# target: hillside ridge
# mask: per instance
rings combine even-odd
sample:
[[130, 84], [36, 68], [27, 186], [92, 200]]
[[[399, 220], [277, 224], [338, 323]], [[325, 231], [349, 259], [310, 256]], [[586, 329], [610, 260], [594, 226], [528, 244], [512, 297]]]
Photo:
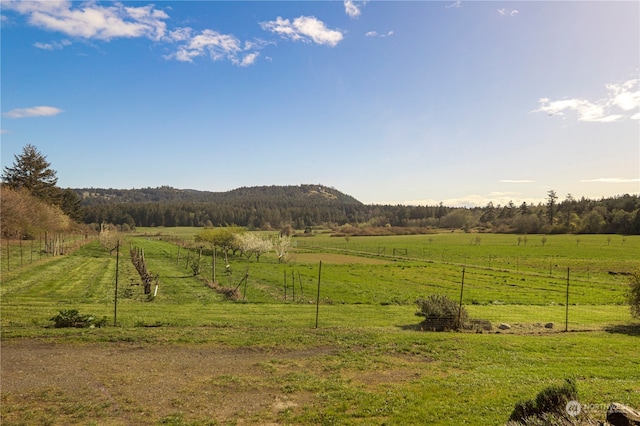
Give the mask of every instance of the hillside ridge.
[[256, 202], [267, 200], [273, 201], [278, 200], [286, 204], [301, 202], [307, 204], [311, 199], [314, 203], [327, 204], [337, 204], [364, 205], [360, 201], [334, 188], [319, 184], [301, 184], [299, 185], [280, 185], [241, 187], [227, 191], [216, 192], [191, 189], [179, 189], [168, 186], [126, 189], [102, 188], [77, 188], [73, 189], [81, 199], [83, 205], [90, 205], [108, 203], [128, 203], [183, 202], [198, 203], [251, 201]]

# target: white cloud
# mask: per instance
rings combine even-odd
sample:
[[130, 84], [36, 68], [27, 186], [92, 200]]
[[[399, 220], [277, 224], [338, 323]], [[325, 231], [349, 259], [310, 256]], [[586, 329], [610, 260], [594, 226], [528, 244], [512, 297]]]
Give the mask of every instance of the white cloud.
[[240, 42], [235, 36], [231, 35], [218, 33], [217, 31], [206, 29], [191, 39], [187, 46], [189, 50], [209, 51], [213, 59], [218, 59], [219, 56], [232, 53], [235, 53], [241, 50], [240, 46]]
[[181, 62], [193, 62], [194, 58], [208, 56], [211, 60], [216, 61], [225, 59], [238, 66], [242, 67], [246, 67], [255, 63], [261, 53], [256, 51], [272, 43], [261, 40], [249, 41], [242, 42], [233, 35], [229, 34], [223, 34], [213, 30], [206, 29], [196, 34], [192, 28], [186, 27], [174, 30], [169, 32], [169, 36], [172, 40], [181, 43], [174, 52], [163, 57], [168, 60], [174, 59]]
[[614, 83], [605, 85], [609, 92], [605, 98], [595, 101], [591, 101], [578, 98], [552, 101], [548, 98], [543, 98], [539, 99], [540, 107], [532, 112], [542, 112], [550, 115], [564, 116], [566, 111], [575, 111], [579, 121], [588, 122], [601, 122], [606, 123], [624, 120], [625, 118], [636, 119], [640, 119], [640, 113], [629, 114], [629, 112], [640, 108], [640, 91], [638, 87], [640, 80], [633, 79], [619, 84]]
[[288, 38], [297, 41], [309, 42], [312, 41], [317, 44], [334, 47], [343, 39], [343, 35], [340, 31], [327, 28], [323, 22], [312, 16], [302, 16], [295, 18], [292, 23], [289, 19], [284, 19], [280, 17], [273, 21], [259, 23], [263, 29], [279, 35], [284, 38]]
[[394, 35], [394, 31], [389, 31], [386, 33], [379, 34], [377, 31], [370, 31], [364, 34], [367, 37], [378, 37], [382, 38], [387, 37]]
[[8, 130], [2, 129], [0, 129], [0, 134], [5, 134], [9, 133]]
[[458, 0], [453, 3], [449, 5], [445, 6], [445, 8], [462, 8], [462, 2], [459, 0]]
[[40, 49], [53, 51], [54, 50], [60, 50], [67, 46], [71, 45], [70, 41], [65, 39], [59, 42], [44, 43], [38, 42], [34, 43], [34, 46]]
[[517, 206], [521, 205], [524, 201], [528, 204], [537, 204], [545, 201], [541, 198], [535, 198], [523, 197], [516, 193], [508, 193], [492, 192], [486, 195], [472, 194], [460, 197], [456, 197], [440, 200], [429, 199], [417, 200], [411, 200], [400, 203], [406, 205], [427, 205], [434, 206], [442, 202], [443, 205], [451, 207], [481, 207], [485, 206], [490, 202], [496, 206], [500, 205], [503, 206], [507, 205], [510, 201]]
[[122, 37], [126, 38], [145, 37], [155, 40], [161, 40], [166, 35], [166, 25], [165, 20], [169, 17], [164, 11], [155, 9], [153, 5], [138, 7], [126, 7], [119, 2], [111, 3], [107, 6], [101, 6], [93, 2], [82, 3], [78, 5], [66, 0], [50, 1], [13, 1], [3, 2], [3, 7], [28, 16], [28, 20], [31, 25], [53, 31], [61, 32], [69, 36], [91, 39], [109, 40]]
[[35, 107], [16, 109], [10, 111], [2, 114], [6, 117], [11, 118], [24, 118], [46, 116], [54, 116], [64, 111], [56, 107], [46, 106], [35, 106]]
[[168, 36], [170, 40], [178, 42], [183, 41], [185, 41], [191, 38], [193, 30], [189, 27], [183, 27], [170, 31]]
[[581, 182], [590, 182], [611, 183], [631, 183], [640, 182], [640, 178], [599, 178], [597, 179], [587, 179], [579, 181]]
[[263, 40], [264, 39], [255, 39], [251, 41], [245, 41], [244, 44], [244, 49], [245, 51], [252, 50], [260, 50], [270, 45], [275, 45], [275, 42]]
[[503, 179], [505, 180], [501, 180], [498, 182], [505, 183], [512, 183], [516, 184], [525, 183], [532, 183], [536, 182], [532, 180], [520, 179]]
[[[171, 44], [172, 53], [164, 55], [165, 59], [173, 59], [183, 62], [191, 62], [198, 57], [208, 57], [215, 61], [225, 59], [236, 65], [244, 67], [255, 63], [259, 55], [258, 50], [271, 43], [263, 40], [247, 41], [243, 43], [231, 34], [224, 34], [208, 29], [197, 32], [188, 27], [176, 28], [168, 31], [166, 21], [170, 17], [162, 10], [156, 9], [154, 5], [135, 7], [128, 7], [119, 2], [109, 2], [102, 6], [93, 1], [78, 3], [67, 0], [33, 1], [23, 1], [11, 0], [3, 2], [3, 7], [25, 15], [31, 25], [48, 30], [60, 32], [72, 37], [109, 41], [115, 38], [133, 38], [140, 37]], [[71, 44], [69, 40], [48, 43], [38, 42], [33, 45], [40, 49], [53, 51], [61, 49]], [[315, 40], [322, 35], [317, 35], [313, 28], [308, 28], [309, 23], [303, 20], [300, 25], [302, 34], [306, 32]]]
[[238, 65], [242, 67], [245, 67], [254, 64], [260, 54], [259, 52], [251, 52], [243, 57], [241, 61], [237, 62], [236, 60], [236, 65]]
[[242, 51], [241, 47], [241, 43], [234, 35], [222, 34], [216, 31], [208, 29], [204, 30], [194, 36], [192, 28], [182, 28], [170, 33], [175, 40], [184, 41], [178, 48], [175, 53], [165, 56], [166, 59], [175, 59], [182, 62], [193, 62], [193, 58], [208, 55], [212, 60], [216, 61], [225, 58], [232, 60], [236, 59], [238, 53]]
[[351, 0], [345, 0], [344, 2], [345, 12], [348, 16], [354, 19], [358, 18], [361, 14], [361, 8], [355, 1]]
[[513, 9], [511, 10], [503, 8], [502, 9], [498, 9], [497, 11], [500, 15], [507, 16], [516, 16], [519, 12], [520, 11]]
[[625, 111], [629, 111], [640, 107], [640, 90], [633, 91], [634, 87], [638, 85], [639, 81], [638, 79], [632, 79], [620, 84], [611, 83], [605, 86], [612, 94], [610, 101], [610, 105], [614, 105], [617, 106]]

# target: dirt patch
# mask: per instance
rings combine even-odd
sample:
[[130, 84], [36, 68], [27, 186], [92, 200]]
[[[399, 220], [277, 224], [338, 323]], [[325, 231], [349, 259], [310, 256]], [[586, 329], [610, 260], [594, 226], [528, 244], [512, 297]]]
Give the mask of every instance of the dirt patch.
[[277, 424], [280, 415], [285, 412], [299, 410], [313, 400], [314, 396], [307, 392], [291, 392], [279, 382], [279, 371], [263, 367], [272, 364], [280, 365], [292, 362], [303, 367], [306, 360], [330, 354], [334, 349], [325, 347], [283, 352], [200, 346], [149, 346], [133, 344], [59, 344], [22, 340], [2, 344], [1, 370], [2, 384], [2, 424], [86, 424], [92, 421], [102, 424], [156, 424], [162, 421], [233, 421], [237, 424]]

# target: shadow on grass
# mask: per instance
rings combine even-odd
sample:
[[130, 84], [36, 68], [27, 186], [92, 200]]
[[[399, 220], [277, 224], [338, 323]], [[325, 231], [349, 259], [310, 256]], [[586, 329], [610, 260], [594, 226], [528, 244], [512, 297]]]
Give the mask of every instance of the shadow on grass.
[[617, 325], [606, 327], [605, 330], [610, 333], [623, 334], [640, 337], [640, 323], [636, 323], [638, 324]]
[[447, 329], [437, 328], [439, 329], [430, 328], [421, 322], [416, 324], [400, 325], [395, 326], [399, 328], [406, 331], [410, 331], [431, 332], [456, 332], [456, 330], [451, 329]]
[[416, 323], [418, 324], [399, 325], [395, 326], [403, 330], [412, 331], [423, 331], [423, 327], [421, 323]]

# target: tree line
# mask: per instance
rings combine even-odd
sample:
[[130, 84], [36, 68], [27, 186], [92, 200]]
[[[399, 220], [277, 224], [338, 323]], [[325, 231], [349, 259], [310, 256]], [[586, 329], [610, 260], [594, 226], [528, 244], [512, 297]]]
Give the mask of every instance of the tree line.
[[334, 188], [318, 185], [244, 187], [224, 192], [214, 192], [176, 189], [168, 186], [128, 190], [87, 188], [74, 189], [58, 187], [56, 174], [43, 154], [32, 145], [27, 145], [15, 159], [13, 166], [4, 168], [2, 176], [2, 235], [12, 237], [17, 235], [31, 237], [52, 227], [59, 229], [75, 226], [83, 222], [100, 231], [102, 224], [114, 224], [125, 230], [140, 226], [188, 226], [211, 227], [234, 225], [250, 229], [281, 229], [285, 227], [308, 230], [314, 227], [329, 227], [353, 232], [365, 228], [424, 228], [528, 234], [543, 233], [616, 233], [630, 235], [640, 235], [640, 196], [627, 194], [596, 200], [584, 198], [576, 199], [569, 193], [561, 201], [554, 190], [548, 191], [545, 203], [515, 205], [512, 201], [503, 206], [490, 203], [482, 207], [458, 208], [443, 206], [366, 205]]
[[636, 195], [624, 195], [596, 200], [584, 198], [577, 199], [569, 194], [560, 202], [554, 191], [549, 191], [546, 203], [516, 205], [511, 202], [504, 205], [489, 203], [484, 207], [456, 208], [444, 206], [367, 205], [354, 201], [345, 202], [337, 198], [323, 201], [301, 194], [286, 195], [282, 190], [272, 197], [262, 188], [253, 191], [246, 187], [243, 196], [220, 197], [217, 201], [160, 200], [153, 202], [89, 202], [84, 205], [84, 222], [97, 224], [104, 222], [124, 225], [128, 227], [143, 226], [222, 226], [231, 224], [252, 229], [280, 229], [286, 225], [301, 230], [320, 226], [338, 228], [348, 224], [352, 229], [370, 227], [437, 228], [472, 230], [491, 232], [530, 234], [541, 233], [599, 233], [640, 234], [640, 197]]

